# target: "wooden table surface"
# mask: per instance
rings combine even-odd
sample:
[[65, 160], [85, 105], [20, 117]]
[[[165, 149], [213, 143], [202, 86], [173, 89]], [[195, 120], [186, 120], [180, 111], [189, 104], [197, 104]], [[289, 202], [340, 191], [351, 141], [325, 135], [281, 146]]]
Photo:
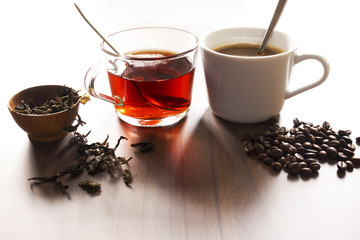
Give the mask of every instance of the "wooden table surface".
[[[174, 127], [160, 128], [137, 128], [121, 122], [110, 104], [94, 99], [80, 109], [80, 114], [87, 124], [78, 130], [84, 133], [92, 129], [88, 141], [102, 141], [109, 133], [109, 142], [114, 145], [119, 136], [126, 136], [128, 140], [122, 142], [117, 151], [118, 156], [133, 157], [129, 165], [134, 178], [130, 188], [120, 180], [115, 180], [106, 175], [89, 177], [85, 174], [78, 178], [66, 180], [71, 186], [66, 194], [51, 183], [31, 187], [28, 177], [53, 175], [76, 160], [76, 149], [68, 144], [70, 135], [60, 141], [46, 144], [30, 141], [25, 133], [16, 125], [7, 109], [7, 102], [13, 94], [27, 87], [46, 84], [63, 84], [85, 91], [82, 80], [87, 69], [103, 58], [99, 49], [100, 40], [81, 18], [71, 2], [37, 0], [33, 1], [16, 0], [3, 3], [0, 12], [1, 36], [0, 45], [1, 81], [3, 91], [0, 96], [2, 129], [1, 133], [0, 216], [0, 239], [231, 239], [360, 239], [360, 168], [339, 176], [335, 164], [323, 163], [318, 175], [309, 177], [293, 177], [284, 171], [276, 172], [243, 151], [241, 134], [263, 131], [267, 124], [240, 125], [224, 121], [214, 116], [208, 106], [206, 87], [200, 57], [195, 77], [192, 107], [186, 119]], [[276, 29], [289, 33], [298, 43], [300, 52], [318, 53], [325, 56], [331, 64], [330, 78], [321, 86], [286, 101], [280, 116], [280, 125], [290, 128], [294, 117], [317, 124], [327, 121], [336, 129], [351, 129], [353, 138], [360, 136], [359, 105], [359, 61], [360, 49], [356, 47], [360, 38], [359, 29], [360, 16], [354, 1], [290, 0]], [[84, 12], [106, 35], [123, 28], [158, 25], [182, 28], [193, 32], [200, 37], [217, 28], [239, 26], [266, 27], [278, 1], [204, 1], [117, 1], [78, 1]], [[321, 74], [320, 66], [310, 61], [294, 68], [292, 81], [294, 85], [313, 79]], [[102, 183], [102, 193], [91, 195], [76, 185], [83, 177]], [[141, 153], [130, 147], [130, 143], [149, 140], [156, 146], [153, 152]]]

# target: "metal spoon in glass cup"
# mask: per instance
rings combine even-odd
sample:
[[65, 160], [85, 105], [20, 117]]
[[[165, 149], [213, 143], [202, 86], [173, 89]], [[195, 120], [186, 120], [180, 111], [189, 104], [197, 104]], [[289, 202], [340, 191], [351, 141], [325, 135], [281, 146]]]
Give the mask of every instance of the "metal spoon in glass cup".
[[287, 1], [288, 0], [279, 0], [278, 4], [275, 11], [269, 26], [264, 36], [262, 43], [259, 48], [257, 54], [257, 55], [261, 55], [264, 51], [270, 37], [281, 15]]

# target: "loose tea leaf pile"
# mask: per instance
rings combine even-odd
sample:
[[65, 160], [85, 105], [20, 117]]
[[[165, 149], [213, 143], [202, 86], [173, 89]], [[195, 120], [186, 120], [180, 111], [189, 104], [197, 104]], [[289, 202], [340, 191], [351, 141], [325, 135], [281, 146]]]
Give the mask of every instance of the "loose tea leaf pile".
[[[87, 138], [90, 133], [84, 134], [77, 132], [78, 127], [86, 124], [81, 118], [79, 114], [77, 114], [77, 124], [68, 127], [66, 131], [74, 133], [69, 143], [70, 144], [76, 144], [78, 147], [77, 151], [78, 155], [78, 162], [74, 165], [72, 165], [50, 177], [34, 177], [27, 179], [36, 184], [41, 184], [47, 182], [53, 182], [60, 186], [62, 190], [66, 191], [69, 187], [69, 185], [65, 184], [63, 178], [65, 175], [78, 176], [82, 174], [86, 170], [89, 175], [94, 175], [102, 172], [106, 172], [112, 176], [117, 178], [122, 177], [125, 184], [128, 186], [132, 183], [132, 176], [129, 169], [123, 169], [122, 165], [127, 164], [133, 158], [116, 157], [116, 150], [120, 144], [121, 140], [127, 140], [127, 138], [123, 136], [119, 138], [116, 144], [113, 148], [110, 147], [108, 141], [109, 136], [102, 142], [97, 142], [89, 144]], [[64, 86], [64, 94], [62, 97], [56, 98], [57, 109], [65, 109], [78, 101], [88, 101], [89, 99], [77, 97], [78, 93]], [[80, 187], [89, 192], [96, 192], [101, 191], [101, 184], [87, 180], [83, 180], [79, 184]], [[153, 148], [153, 144], [146, 142], [141, 142], [130, 145], [133, 147], [139, 147], [141, 152], [150, 152]], [[38, 107], [33, 107], [23, 104], [24, 111], [32, 114], [37, 111]], [[43, 105], [47, 106], [55, 106], [49, 103], [53, 100], [51, 100]]]
[[[267, 131], [252, 136], [248, 135], [243, 135], [243, 143], [245, 152], [249, 154], [256, 154], [258, 159], [273, 169], [278, 171], [282, 169], [286, 170], [291, 174], [295, 175], [300, 174], [304, 176], [309, 176], [319, 171], [321, 167], [320, 162], [329, 161], [337, 161], [338, 172], [344, 172], [345, 170], [352, 171], [354, 166], [360, 166], [360, 158], [354, 157], [356, 148], [350, 136], [351, 130], [341, 130], [337, 131], [333, 130], [329, 123], [325, 121], [322, 125], [314, 125], [313, 123], [301, 121], [296, 118], [293, 121], [294, 125], [290, 130], [284, 127], [280, 127], [277, 123], [272, 124]], [[360, 138], [357, 138], [358, 143]]]
[[73, 89], [69, 87], [63, 86], [62, 91], [60, 96], [55, 96], [55, 98], [46, 100], [41, 106], [37, 106], [32, 99], [23, 100], [15, 107], [13, 111], [24, 114], [28, 114], [41, 115], [59, 112], [71, 108], [79, 101], [84, 104], [90, 99], [86, 94], [81, 96]]

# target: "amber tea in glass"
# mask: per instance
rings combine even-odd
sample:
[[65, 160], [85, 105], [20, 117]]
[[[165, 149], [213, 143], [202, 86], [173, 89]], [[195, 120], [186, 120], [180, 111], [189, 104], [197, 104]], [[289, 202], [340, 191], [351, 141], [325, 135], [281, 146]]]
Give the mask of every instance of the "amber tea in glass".
[[104, 64], [96, 66], [90, 69], [85, 79], [86, 86], [90, 94], [107, 101], [113, 103], [121, 120], [136, 126], [166, 126], [171, 125], [179, 121], [186, 116], [190, 108], [198, 42], [197, 37], [188, 32], [181, 30], [169, 28], [141, 28], [127, 30], [110, 35], [109, 39], [114, 41], [124, 53], [122, 56], [116, 55], [106, 48], [103, 42], [103, 50], [108, 59], [106, 68], [111, 91], [111, 96], [96, 92], [94, 87], [95, 79], [99, 71], [104, 68]]

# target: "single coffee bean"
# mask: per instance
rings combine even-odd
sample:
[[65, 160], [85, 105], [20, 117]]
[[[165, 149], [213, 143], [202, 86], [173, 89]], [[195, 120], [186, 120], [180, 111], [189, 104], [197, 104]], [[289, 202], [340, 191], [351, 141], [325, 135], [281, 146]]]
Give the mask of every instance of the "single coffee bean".
[[272, 145], [275, 146], [280, 146], [280, 141], [276, 139], [274, 141], [273, 139]]
[[283, 167], [284, 166], [280, 163], [276, 161], [275, 161], [271, 163], [271, 168], [274, 170], [281, 170]]
[[329, 157], [333, 158], [337, 157], [338, 153], [338, 151], [333, 147], [328, 147], [330, 148], [326, 149], [326, 151]]
[[271, 165], [274, 161], [274, 159], [270, 157], [268, 157], [264, 159], [263, 162], [264, 163], [267, 165]]
[[292, 145], [291, 145], [288, 151], [289, 154], [294, 155], [296, 152], [297, 154], [297, 148]]
[[340, 136], [347, 136], [351, 135], [351, 130], [339, 130], [338, 133]]
[[297, 127], [301, 125], [302, 123], [298, 118], [294, 118], [293, 121], [294, 127]]
[[318, 152], [322, 150], [321, 147], [317, 144], [313, 144], [313, 151], [314, 149], [317, 153]]
[[307, 152], [304, 154], [304, 158], [317, 158], [317, 154], [313, 152]]
[[349, 157], [342, 152], [338, 152], [338, 158], [340, 161], [344, 161], [349, 160]]
[[297, 161], [299, 162], [304, 161], [304, 158], [301, 154], [297, 153], [294, 155]]
[[254, 151], [258, 154], [265, 152], [265, 149], [263, 145], [258, 142], [255, 142], [254, 145]]
[[291, 163], [288, 167], [290, 173], [293, 174], [297, 174], [299, 173], [301, 168], [299, 163], [298, 162], [295, 162]]
[[360, 137], [356, 137], [356, 143], [360, 143]]
[[330, 135], [328, 135], [328, 140], [329, 138], [330, 142], [338, 139], [337, 138], [335, 135], [332, 135], [332, 132], [329, 132]]
[[356, 146], [353, 144], [349, 144], [345, 147], [348, 149], [352, 151], [355, 151], [356, 150]]
[[352, 171], [354, 168], [354, 164], [349, 160], [345, 161], [345, 162], [347, 166], [347, 170], [349, 171]]
[[258, 158], [261, 162], [262, 161], [266, 158], [268, 157], [266, 153], [262, 153], [258, 154]]
[[246, 153], [250, 154], [254, 151], [254, 147], [252, 142], [248, 140], [247, 140], [243, 142], [244, 146], [244, 149]]
[[295, 156], [289, 155], [287, 157], [286, 155], [284, 162], [285, 160], [285, 165], [289, 166], [291, 163], [296, 162], [297, 162], [297, 160]]
[[310, 176], [312, 174], [312, 170], [310, 168], [306, 167], [305, 168], [301, 168], [300, 170], [300, 174], [304, 176]]
[[351, 158], [352, 157], [354, 156], [354, 151], [352, 151], [346, 148], [345, 148], [341, 150], [341, 152]]
[[321, 144], [320, 148], [321, 146], [321, 149], [326, 150], [330, 147], [326, 144]]
[[291, 136], [286, 136], [284, 139], [284, 141], [290, 144], [294, 144], [296, 141], [295, 137]]
[[312, 144], [316, 143], [316, 140], [314, 135], [310, 134], [308, 135], [307, 136], [307, 141], [311, 143]]
[[271, 150], [271, 157], [275, 159], [280, 158], [283, 156], [283, 151], [279, 148], [275, 148]]
[[296, 148], [298, 148], [296, 149], [302, 148], [302, 144], [298, 142], [296, 142], [292, 145]]
[[321, 167], [319, 163], [315, 162], [313, 163], [311, 163], [309, 167], [313, 172], [315, 172], [319, 170], [320, 170]]
[[295, 136], [296, 141], [302, 144], [303, 143], [306, 141], [306, 136], [303, 134], [299, 134]]
[[337, 146], [338, 148], [340, 144], [338, 140], [331, 140], [328, 144], [328, 146], [337, 148]]
[[298, 148], [297, 149], [297, 153], [301, 155], [304, 155], [307, 151], [304, 147], [300, 147]]
[[360, 166], [360, 158], [356, 157], [353, 157], [349, 160], [356, 166]]
[[346, 165], [345, 161], [338, 161], [337, 165], [338, 169], [338, 170], [343, 171], [347, 168], [347, 163]]
[[290, 144], [286, 142], [282, 142], [279, 147], [283, 152], [288, 152], [290, 148], [291, 145]]
[[353, 143], [352, 142], [352, 139], [348, 136], [344, 136], [340, 138], [343, 139], [349, 144]]
[[308, 142], [304, 142], [303, 145], [304, 148], [307, 149], [311, 149], [313, 147], [312, 143]]
[[305, 162], [299, 162], [301, 168], [308, 167], [308, 164]]
[[324, 139], [323, 137], [319, 136], [315, 136], [315, 140], [316, 144], [317, 144], [321, 145]]
[[307, 158], [303, 160], [305, 161], [304, 162], [308, 164], [309, 165], [313, 163], [317, 163], [317, 160], [314, 158]]
[[282, 157], [277, 159], [276, 161], [283, 165], [285, 165], [285, 157], [284, 156]]
[[348, 143], [343, 139], [340, 139], [339, 142], [339, 147], [343, 148], [346, 147]]
[[327, 157], [327, 152], [323, 150], [319, 151], [318, 155], [319, 159], [326, 159]]

